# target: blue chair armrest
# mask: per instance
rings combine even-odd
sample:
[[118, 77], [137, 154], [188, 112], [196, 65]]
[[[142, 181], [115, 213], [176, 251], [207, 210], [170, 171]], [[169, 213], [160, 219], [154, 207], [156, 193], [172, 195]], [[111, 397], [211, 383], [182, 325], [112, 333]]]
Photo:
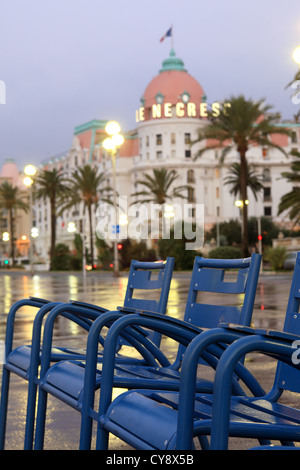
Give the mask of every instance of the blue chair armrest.
[[292, 339], [289, 334], [281, 338], [274, 335], [270, 337], [265, 335], [252, 335], [241, 338], [228, 347], [220, 360], [216, 373], [213, 400], [213, 411], [211, 441], [211, 449], [226, 449], [228, 444], [230, 407], [230, 399], [231, 397], [230, 384], [236, 362], [247, 353], [256, 351], [262, 354], [270, 356], [288, 364], [293, 367], [299, 369], [299, 364], [292, 363], [292, 357], [294, 350], [293, 344], [296, 336], [300, 340], [299, 336], [292, 335]]

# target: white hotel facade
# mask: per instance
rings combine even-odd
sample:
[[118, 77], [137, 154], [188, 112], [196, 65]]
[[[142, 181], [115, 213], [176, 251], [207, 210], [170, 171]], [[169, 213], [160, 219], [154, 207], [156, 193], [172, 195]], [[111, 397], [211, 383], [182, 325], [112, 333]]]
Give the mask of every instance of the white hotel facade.
[[[235, 201], [224, 181], [229, 166], [240, 159], [235, 151], [227, 156], [224, 163], [220, 165], [218, 151], [209, 151], [204, 153], [201, 158], [193, 159], [199, 147], [190, 145], [196, 137], [200, 127], [207, 125], [206, 112], [207, 101], [204, 91], [198, 81], [187, 72], [183, 63], [172, 50], [169, 57], [164, 61], [158, 73], [146, 87], [136, 111], [136, 129], [124, 134], [125, 140], [116, 158], [116, 188], [119, 195], [127, 197], [130, 205], [132, 201], [131, 194], [142, 189], [136, 182], [154, 169], [163, 167], [176, 170], [180, 178], [175, 184], [192, 186], [188, 194], [188, 200], [179, 199], [169, 203], [178, 204], [189, 203], [189, 217], [194, 218], [197, 204], [204, 204], [204, 222], [207, 229], [215, 223], [240, 218], [240, 209], [235, 206]], [[281, 176], [281, 172], [289, 170], [292, 157], [286, 157], [276, 149], [264, 149], [257, 146], [251, 148], [247, 154], [248, 161], [263, 178], [264, 191], [259, 194], [257, 202], [249, 190], [249, 217], [271, 216], [273, 221], [286, 227], [291, 223], [284, 215], [277, 216], [278, 205], [282, 195], [291, 190], [291, 186]], [[73, 171], [87, 163], [95, 166], [106, 175], [106, 182], [112, 186], [112, 169], [110, 157], [103, 149], [101, 143], [106, 136], [104, 128], [107, 121], [92, 120], [75, 128], [71, 149], [65, 154], [54, 157], [43, 163], [39, 169], [50, 169], [54, 167], [62, 169], [66, 176], [70, 176]], [[35, 249], [40, 259], [47, 261], [50, 242], [50, 211], [49, 204], [42, 201], [35, 202], [35, 224], [38, 228], [39, 235], [35, 242]], [[82, 203], [65, 212], [57, 221], [57, 241], [71, 244], [74, 236], [67, 231], [69, 222], [75, 223], [77, 229], [88, 233], [88, 223]], [[280, 124], [293, 130], [293, 139], [277, 134], [272, 137], [288, 154], [294, 148], [299, 149], [300, 135], [300, 124], [291, 121]], [[216, 112], [219, 104], [215, 103]]]

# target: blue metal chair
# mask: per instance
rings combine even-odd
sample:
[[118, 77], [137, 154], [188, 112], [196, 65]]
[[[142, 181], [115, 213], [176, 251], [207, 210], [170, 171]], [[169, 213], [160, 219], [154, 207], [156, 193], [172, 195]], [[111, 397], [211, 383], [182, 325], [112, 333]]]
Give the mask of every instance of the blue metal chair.
[[[0, 448], [4, 449], [10, 377], [10, 373], [14, 373], [28, 381], [28, 392], [27, 417], [34, 417], [38, 374], [38, 370], [40, 362], [40, 345], [42, 325], [46, 316], [53, 310], [81, 327], [88, 332], [94, 320], [107, 311], [105, 308], [91, 304], [75, 301], [68, 303], [51, 302], [43, 299], [30, 298], [19, 301], [12, 306], [8, 315], [5, 345], [6, 358], [3, 367], [2, 385], [0, 411]], [[174, 267], [174, 258], [169, 258], [164, 262], [146, 262], [132, 261], [128, 277], [128, 282], [123, 307], [118, 307], [119, 315], [136, 312], [143, 308], [163, 314], [166, 312], [168, 296]], [[17, 311], [25, 305], [34, 307], [39, 309], [34, 319], [31, 345], [24, 345], [13, 348], [14, 327]], [[63, 348], [51, 347], [51, 362], [56, 362], [65, 359], [84, 359], [86, 351], [78, 348]], [[34, 419], [27, 418], [26, 422], [25, 439], [25, 449], [32, 449]], [[151, 340], [158, 348], [160, 344], [160, 337], [159, 333], [143, 330], [138, 332]], [[124, 355], [120, 352], [117, 360], [124, 363], [129, 362], [146, 364], [148, 356], [144, 357], [142, 361], [134, 360], [129, 356]], [[150, 298], [146, 299], [137, 298], [136, 294], [142, 289], [148, 290]], [[126, 344], [126, 334], [119, 342], [118, 348], [121, 349], [122, 345]], [[102, 351], [98, 351], [98, 361], [102, 356]], [[99, 338], [100, 344], [104, 342], [103, 338]]]
[[[250, 325], [258, 280], [261, 256], [254, 253], [251, 258], [236, 260], [215, 260], [196, 257], [192, 274], [189, 292], [183, 321], [145, 312], [138, 315], [131, 315], [127, 327], [142, 326], [151, 320], [158, 323], [157, 330], [161, 333], [170, 328], [174, 330], [173, 338], [180, 342], [176, 359], [172, 365], [158, 348], [151, 349], [151, 353], [157, 357], [157, 361], [149, 366], [115, 364], [115, 355], [119, 334], [127, 330], [126, 326], [115, 333], [115, 340], [111, 341], [110, 334], [111, 327], [107, 336], [105, 348], [109, 347], [113, 351], [108, 361], [112, 363], [110, 380], [111, 387], [126, 388], [145, 388], [167, 390], [178, 390], [180, 379], [180, 368], [184, 351], [189, 342], [205, 328], [216, 327], [220, 321], [232, 321], [245, 325]], [[90, 448], [93, 419], [97, 416], [93, 408], [95, 390], [106, 383], [106, 377], [102, 380], [101, 369], [97, 363], [97, 339], [106, 321], [118, 323], [115, 312], [110, 312], [95, 321], [90, 330], [88, 338], [86, 362], [74, 361], [64, 361], [50, 367], [51, 333], [55, 316], [49, 315], [46, 322], [41, 365], [41, 372], [39, 384], [39, 403], [37, 417], [35, 444], [36, 449], [42, 448], [45, 428], [47, 393], [51, 394], [81, 412], [82, 418], [80, 448]], [[212, 391], [212, 384], [208, 381], [202, 381], [196, 385], [200, 389]], [[218, 305], [218, 294], [228, 294], [228, 303], [224, 302]], [[227, 280], [227, 270], [236, 272], [236, 280]], [[147, 347], [152, 347], [145, 344], [141, 337], [140, 342]]]
[[[300, 394], [300, 316], [299, 312], [300, 294], [300, 253], [298, 253], [295, 266], [286, 313], [283, 332], [258, 329], [229, 324], [204, 332], [190, 342], [183, 359], [180, 392], [167, 392], [143, 390], [130, 391], [118, 396], [98, 419], [100, 428], [100, 445], [106, 449], [105, 431], [113, 433], [137, 449], [162, 449], [191, 450], [193, 446], [193, 437], [198, 436], [202, 447], [217, 450], [227, 449], [229, 437], [251, 438], [259, 440], [261, 448], [271, 448], [272, 441], [279, 441], [283, 449], [288, 449], [296, 442], [300, 442], [300, 408], [289, 407], [278, 402], [285, 389]], [[272, 390], [259, 397], [250, 394], [234, 395], [232, 389], [237, 363], [248, 353], [253, 350], [279, 360]], [[213, 394], [200, 394], [196, 392], [198, 358], [214, 350], [213, 346], [221, 342], [228, 345], [220, 357], [216, 370]], [[210, 447], [206, 436], [211, 434]]]

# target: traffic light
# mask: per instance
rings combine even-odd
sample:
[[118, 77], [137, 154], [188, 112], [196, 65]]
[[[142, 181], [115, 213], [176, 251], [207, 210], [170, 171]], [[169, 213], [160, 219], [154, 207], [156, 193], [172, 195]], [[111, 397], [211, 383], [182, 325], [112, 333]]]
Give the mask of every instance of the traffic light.
[[258, 241], [262, 241], [262, 235], [258, 235]]
[[123, 246], [120, 242], [117, 246], [118, 250], [120, 250], [124, 247]]

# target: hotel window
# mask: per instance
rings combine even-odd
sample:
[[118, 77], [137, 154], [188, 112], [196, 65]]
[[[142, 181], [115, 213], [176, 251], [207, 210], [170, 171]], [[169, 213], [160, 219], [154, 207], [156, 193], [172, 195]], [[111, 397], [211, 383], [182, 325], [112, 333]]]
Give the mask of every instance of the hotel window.
[[271, 201], [271, 188], [269, 187], [265, 187], [263, 190], [263, 199], [266, 203], [266, 201]]
[[186, 133], [185, 132], [184, 137], [185, 144], [190, 144], [191, 142], [191, 135], [190, 133]]
[[156, 145], [162, 145], [162, 134], [157, 134], [156, 137]]
[[262, 151], [262, 155], [264, 158], [268, 156], [268, 149], [267, 148], [263, 148]]
[[171, 133], [171, 144], [176, 144], [176, 134], [175, 133]]
[[159, 160], [163, 159], [162, 158], [162, 151], [157, 151], [156, 154], [156, 158]]
[[195, 202], [195, 193], [194, 188], [188, 188], [188, 202], [193, 203], [191, 202]]
[[268, 182], [272, 180], [271, 179], [270, 170], [267, 168], [266, 167], [263, 171], [263, 180], [264, 182]]
[[171, 158], [174, 159], [176, 158], [176, 150], [171, 150]]
[[220, 197], [220, 192], [219, 187], [216, 187], [216, 198], [219, 199]]
[[297, 143], [297, 135], [295, 131], [292, 131], [291, 140], [292, 143]]
[[191, 156], [191, 151], [189, 150], [185, 150], [185, 156], [186, 158], [190, 158]]
[[187, 182], [190, 183], [195, 183], [195, 179], [194, 170], [188, 170], [187, 175]]
[[149, 137], [147, 134], [146, 139], [146, 146], [149, 146]]
[[272, 216], [272, 207], [270, 206], [266, 206], [268, 207], [264, 207], [264, 216]]

